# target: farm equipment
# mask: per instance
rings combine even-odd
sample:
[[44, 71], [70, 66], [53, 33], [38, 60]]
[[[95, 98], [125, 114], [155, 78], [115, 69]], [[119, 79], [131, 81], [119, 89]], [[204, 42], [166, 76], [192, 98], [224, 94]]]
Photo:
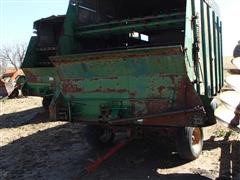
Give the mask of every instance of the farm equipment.
[[23, 91], [24, 95], [31, 96], [39, 96], [43, 97], [43, 107], [47, 110], [54, 92], [54, 84], [58, 76], [57, 77], [56, 71], [49, 59], [50, 56], [56, 55], [57, 51], [57, 46], [60, 36], [62, 32], [62, 28], [65, 16], [61, 15], [59, 16], [52, 16], [38, 20], [34, 22], [34, 26], [35, 32], [37, 36], [32, 36], [29, 43], [28, 47], [22, 67], [23, 70], [26, 75], [26, 83], [24, 86]]
[[19, 93], [19, 89], [20, 91], [22, 87], [25, 82], [25, 77], [23, 71], [20, 69], [8, 69], [1, 75], [0, 80], [0, 99], [6, 97], [13, 98], [18, 97]]
[[[176, 129], [176, 138], [179, 155], [184, 159], [193, 160], [200, 155], [203, 144], [203, 138], [202, 127], [208, 126], [215, 123], [214, 112], [210, 104], [213, 98], [220, 90], [223, 85], [222, 26], [219, 16], [218, 8], [214, 1], [200, 0], [177, 0], [163, 1], [151, 0], [147, 1], [127, 0], [116, 1], [112, 0], [71, 0], [63, 23], [63, 32], [59, 38], [56, 55], [50, 57], [51, 68], [56, 71], [54, 95], [49, 107], [50, 118], [72, 121], [77, 121], [87, 124], [85, 134], [87, 139], [90, 144], [110, 145], [114, 139], [115, 133], [119, 128], [136, 130], [148, 128], [156, 130], [162, 127]], [[33, 79], [43, 79], [44, 69], [38, 68], [41, 73], [35, 75]], [[25, 73], [31, 80], [31, 74]], [[40, 62], [38, 59], [30, 62]]]

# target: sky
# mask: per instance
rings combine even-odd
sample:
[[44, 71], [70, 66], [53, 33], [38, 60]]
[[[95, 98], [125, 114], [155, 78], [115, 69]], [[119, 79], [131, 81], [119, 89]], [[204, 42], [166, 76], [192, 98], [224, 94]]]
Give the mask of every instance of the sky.
[[29, 43], [30, 38], [33, 34], [33, 22], [36, 20], [53, 15], [61, 15], [66, 13], [68, 5], [69, 0], [0, 0], [0, 41], [1, 45], [10, 45], [16, 43]]
[[[32, 35], [33, 29], [33, 23], [35, 20], [53, 15], [58, 15], [65, 14], [68, 6], [68, 0], [0, 0], [0, 45], [8, 46], [17, 43], [27, 43]], [[240, 0], [216, 0], [220, 8], [222, 22], [223, 24], [223, 46], [224, 56], [232, 55], [233, 50], [237, 43], [240, 38], [240, 29], [239, 14]]]

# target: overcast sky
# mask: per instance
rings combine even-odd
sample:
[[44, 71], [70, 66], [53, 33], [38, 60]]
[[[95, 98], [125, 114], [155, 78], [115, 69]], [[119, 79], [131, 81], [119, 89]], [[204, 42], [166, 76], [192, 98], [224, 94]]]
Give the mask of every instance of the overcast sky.
[[[68, 0], [0, 0], [0, 44], [2, 45], [13, 44], [17, 42], [28, 43], [33, 31], [32, 29], [33, 23], [35, 20], [53, 15], [58, 15], [65, 14], [68, 6]], [[221, 14], [221, 18], [223, 23], [223, 41], [224, 55], [231, 55], [234, 48], [240, 38], [240, 23], [239, 19], [240, 9], [240, 0], [216, 0], [220, 7]]]

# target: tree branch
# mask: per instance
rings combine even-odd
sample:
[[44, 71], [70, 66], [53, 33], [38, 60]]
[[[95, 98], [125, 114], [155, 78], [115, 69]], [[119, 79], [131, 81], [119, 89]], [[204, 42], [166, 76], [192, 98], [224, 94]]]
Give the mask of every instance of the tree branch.
[[4, 61], [4, 65], [8, 64], [12, 65], [15, 69], [18, 69], [22, 64], [25, 56], [26, 50], [26, 46], [23, 44], [16, 44], [15, 46], [9, 47], [11, 46], [6, 46], [0, 49], [0, 59], [2, 62], [3, 63]]

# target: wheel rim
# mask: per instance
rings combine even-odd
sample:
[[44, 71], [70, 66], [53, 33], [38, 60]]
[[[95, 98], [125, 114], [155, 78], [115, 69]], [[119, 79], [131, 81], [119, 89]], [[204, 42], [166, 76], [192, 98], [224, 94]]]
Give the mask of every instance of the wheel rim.
[[196, 154], [197, 153], [200, 152], [202, 147], [202, 133], [200, 128], [194, 128], [192, 134], [192, 148]]

